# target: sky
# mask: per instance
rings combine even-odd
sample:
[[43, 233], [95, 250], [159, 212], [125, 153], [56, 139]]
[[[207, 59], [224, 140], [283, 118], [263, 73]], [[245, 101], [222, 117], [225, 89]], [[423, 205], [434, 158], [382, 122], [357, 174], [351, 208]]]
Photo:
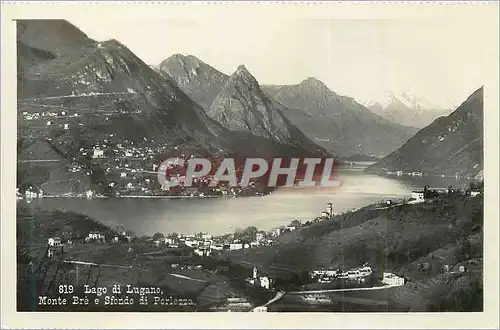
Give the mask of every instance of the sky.
[[243, 19], [192, 19], [124, 20], [114, 19], [90, 20], [82, 18], [70, 21], [92, 38], [99, 41], [116, 39], [123, 43], [146, 63], [154, 65], [176, 53], [191, 54], [227, 74], [232, 74], [240, 64], [244, 64], [261, 84], [297, 84], [308, 77], [316, 77], [338, 94], [352, 96], [360, 102], [381, 101], [391, 92], [397, 94], [406, 91], [444, 108], [452, 108], [459, 105], [475, 90], [483, 85], [488, 72], [488, 39], [481, 37], [486, 27], [477, 22], [470, 24], [462, 20], [442, 20], [420, 19], [408, 20], [388, 19], [384, 20], [366, 19], [362, 20], [322, 19], [279, 19], [269, 20]]

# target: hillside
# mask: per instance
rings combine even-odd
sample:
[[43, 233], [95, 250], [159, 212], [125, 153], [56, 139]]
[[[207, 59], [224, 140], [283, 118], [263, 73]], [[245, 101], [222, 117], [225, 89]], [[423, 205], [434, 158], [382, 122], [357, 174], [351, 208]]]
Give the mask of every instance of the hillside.
[[34, 210], [26, 206], [19, 206], [17, 209], [17, 245], [46, 245], [48, 237], [60, 237], [65, 240], [71, 239], [83, 241], [90, 231], [99, 231], [104, 234], [109, 235], [113, 235], [117, 233], [107, 226], [96, 221], [86, 216], [80, 214], [58, 210], [51, 211], [43, 210]]
[[[37, 65], [23, 68], [24, 73], [18, 77], [18, 92], [19, 112], [54, 111], [67, 118], [62, 121], [69, 124], [69, 129], [61, 135], [72, 137], [86, 137], [93, 143], [104, 136], [114, 133], [117, 140], [126, 139], [134, 141], [150, 138], [169, 140], [189, 141], [196, 145], [203, 143], [205, 148], [212, 146], [227, 148], [212, 135], [209, 126], [216, 126], [193, 101], [188, 98], [175, 84], [165, 79], [149, 67], [126, 47], [115, 40], [96, 43], [68, 22], [59, 20], [37, 21], [18, 21], [18, 39], [30, 47], [34, 47], [58, 55], [53, 59], [42, 61]], [[53, 125], [50, 130], [46, 135], [50, 136], [54, 131]], [[23, 135], [30, 135], [31, 131], [28, 129]], [[20, 64], [25, 56], [20, 54]]]
[[423, 129], [410, 139], [400, 148], [365, 170], [371, 172], [380, 172], [401, 170], [405, 172], [420, 171], [430, 174], [442, 174], [454, 176], [458, 174], [462, 176], [475, 176], [481, 173], [483, 168], [483, 88], [480, 88], [467, 98], [456, 110], [446, 117], [440, 117]]
[[[282, 235], [276, 245], [252, 249], [241, 252], [228, 252], [225, 257], [234, 261], [252, 264], [264, 267], [271, 266], [286, 268], [300, 272], [315, 269], [350, 269], [367, 263], [378, 272], [388, 271], [403, 275], [409, 283], [401, 287], [385, 291], [373, 292], [377, 300], [389, 302], [391, 311], [465, 310], [466, 306], [458, 306], [454, 296], [461, 290], [466, 292], [461, 297], [461, 304], [469, 294], [477, 294], [476, 290], [482, 290], [483, 224], [483, 196], [471, 197], [451, 194], [439, 197], [434, 201], [423, 204], [407, 205], [381, 210], [368, 206], [357, 211], [335, 216], [333, 220], [326, 220]], [[444, 274], [443, 265], [449, 265], [455, 272], [459, 265], [464, 265], [471, 271], [462, 277]], [[469, 301], [469, 308], [475, 310], [482, 309], [482, 301]], [[367, 298], [373, 294], [360, 292], [361, 296]]]
[[284, 114], [312, 140], [330, 151], [334, 150], [341, 155], [347, 157], [359, 154], [380, 157], [388, 154], [397, 148], [416, 132], [415, 128], [393, 123], [373, 113], [350, 97], [341, 96], [332, 91], [322, 82], [314, 78], [309, 78], [296, 85], [274, 86], [263, 86], [263, 90], [271, 97], [289, 109]]
[[[289, 141], [277, 141], [253, 135], [251, 131], [232, 132], [209, 117], [201, 107], [180, 90], [175, 81], [162, 75], [147, 65], [118, 40], [98, 42], [91, 39], [73, 25], [64, 20], [20, 20], [18, 24], [18, 141], [19, 153], [39, 140], [48, 145], [69, 163], [77, 162], [86, 168], [93, 181], [97, 180], [104, 186], [109, 185], [102, 173], [112, 167], [119, 170], [120, 164], [113, 163], [99, 164], [100, 168], [92, 170], [92, 150], [98, 144], [107, 155], [114, 154], [123, 160], [123, 154], [117, 147], [138, 150], [144, 167], [151, 168], [153, 162], [173, 153], [217, 156], [222, 155], [252, 156], [301, 155], [316, 154], [318, 147], [311, 143], [306, 145]], [[45, 163], [38, 163], [39, 167], [44, 167], [50, 172]], [[66, 180], [82, 180], [77, 176]], [[39, 157], [36, 162], [44, 159]]]

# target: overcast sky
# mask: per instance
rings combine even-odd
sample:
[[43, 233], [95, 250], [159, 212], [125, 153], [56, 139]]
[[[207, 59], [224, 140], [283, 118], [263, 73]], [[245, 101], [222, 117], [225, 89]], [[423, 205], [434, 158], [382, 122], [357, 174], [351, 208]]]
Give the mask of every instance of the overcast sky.
[[482, 38], [485, 27], [478, 23], [468, 25], [464, 20], [377, 20], [288, 19], [262, 20], [227, 19], [183, 20], [178, 19], [150, 20], [89, 20], [83, 18], [70, 21], [92, 38], [101, 41], [113, 38], [123, 43], [148, 64], [156, 64], [176, 53], [191, 54], [229, 75], [243, 63], [261, 84], [296, 84], [311, 76], [321, 80], [337, 93], [351, 96], [362, 102], [382, 99], [387, 91], [401, 92], [407, 90], [443, 107], [458, 105], [473, 91], [484, 84], [484, 78], [487, 73], [488, 39]]

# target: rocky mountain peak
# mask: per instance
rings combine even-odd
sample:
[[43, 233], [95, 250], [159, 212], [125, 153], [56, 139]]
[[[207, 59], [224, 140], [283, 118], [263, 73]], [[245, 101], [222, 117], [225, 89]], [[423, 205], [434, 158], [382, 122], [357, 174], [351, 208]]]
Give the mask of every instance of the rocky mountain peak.
[[308, 78], [302, 81], [299, 86], [302, 88], [312, 90], [317, 90], [319, 91], [333, 93], [323, 82], [318, 79], [314, 77], [308, 77]]
[[192, 55], [175, 54], [160, 63], [158, 70], [165, 78], [172, 80], [188, 95], [205, 110], [209, 109], [214, 99], [227, 81], [229, 77], [196, 57]]
[[239, 65], [236, 71], [231, 75], [229, 79], [228, 84], [236, 84], [240, 83], [246, 85], [247, 88], [257, 89], [261, 93], [260, 88], [257, 80], [256, 79], [248, 70], [244, 65]]

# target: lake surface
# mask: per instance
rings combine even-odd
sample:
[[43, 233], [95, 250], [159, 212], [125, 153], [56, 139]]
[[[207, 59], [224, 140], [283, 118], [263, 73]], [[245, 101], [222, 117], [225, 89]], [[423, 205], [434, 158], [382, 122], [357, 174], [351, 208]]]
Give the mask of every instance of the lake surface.
[[224, 198], [149, 199], [131, 198], [95, 199], [59, 198], [45, 198], [31, 203], [46, 209], [60, 209], [85, 214], [115, 229], [118, 224], [139, 234], [152, 234], [156, 232], [169, 233], [190, 233], [205, 232], [217, 235], [227, 233], [253, 225], [259, 229], [266, 230], [290, 223], [293, 219], [312, 220], [323, 212], [328, 202], [333, 203], [334, 212], [339, 213], [383, 200], [410, 197], [412, 189], [421, 188], [426, 184], [436, 188], [444, 188], [451, 184], [456, 188], [467, 183], [453, 178], [429, 177], [387, 177], [364, 173], [363, 169], [370, 163], [359, 163], [354, 167], [336, 169], [336, 176], [343, 184], [339, 187], [317, 188], [283, 187], [269, 195], [260, 197]]

